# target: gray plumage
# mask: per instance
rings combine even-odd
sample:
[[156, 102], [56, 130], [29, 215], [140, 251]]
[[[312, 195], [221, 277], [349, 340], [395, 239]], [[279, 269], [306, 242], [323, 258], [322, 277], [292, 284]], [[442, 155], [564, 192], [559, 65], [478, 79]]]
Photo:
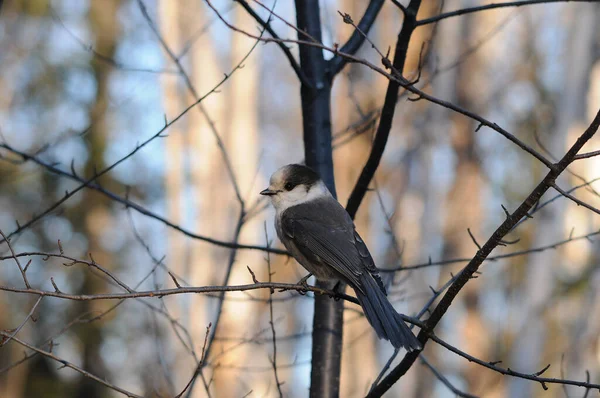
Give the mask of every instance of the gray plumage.
[[[386, 291], [373, 260], [366, 245], [356, 231], [352, 220], [344, 208], [329, 193], [314, 171], [299, 165], [289, 165], [279, 170], [271, 179], [271, 187], [260, 193], [271, 196], [277, 211], [275, 223], [278, 236], [290, 253], [301, 265], [318, 278], [328, 280], [341, 280], [354, 289], [367, 319], [379, 337], [388, 340], [397, 348], [403, 347], [410, 351], [422, 348], [419, 342], [387, 299]], [[280, 193], [296, 190], [292, 198], [272, 198]], [[303, 181], [292, 186], [291, 181]], [[303, 169], [307, 169], [306, 174], [303, 179]], [[280, 185], [285, 188], [277, 189]]]

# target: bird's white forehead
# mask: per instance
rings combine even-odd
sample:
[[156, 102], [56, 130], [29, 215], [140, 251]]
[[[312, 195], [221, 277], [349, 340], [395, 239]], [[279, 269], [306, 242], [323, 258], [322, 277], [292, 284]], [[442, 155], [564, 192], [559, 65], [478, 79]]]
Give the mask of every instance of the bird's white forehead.
[[288, 173], [288, 166], [283, 166], [273, 173], [271, 177], [270, 178], [270, 185], [273, 186], [280, 185], [286, 180]]

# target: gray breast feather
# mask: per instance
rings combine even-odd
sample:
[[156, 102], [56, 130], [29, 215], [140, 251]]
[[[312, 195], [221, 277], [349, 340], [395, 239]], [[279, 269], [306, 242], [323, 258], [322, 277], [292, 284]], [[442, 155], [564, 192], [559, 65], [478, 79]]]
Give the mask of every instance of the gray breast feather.
[[354, 228], [353, 222], [343, 207], [337, 201], [322, 199], [287, 208], [281, 215], [277, 227], [280, 238], [289, 250], [293, 244], [291, 252], [305, 268], [316, 275], [333, 273], [356, 289], [363, 291], [363, 277], [373, 277], [382, 291], [386, 292], [368, 249]]

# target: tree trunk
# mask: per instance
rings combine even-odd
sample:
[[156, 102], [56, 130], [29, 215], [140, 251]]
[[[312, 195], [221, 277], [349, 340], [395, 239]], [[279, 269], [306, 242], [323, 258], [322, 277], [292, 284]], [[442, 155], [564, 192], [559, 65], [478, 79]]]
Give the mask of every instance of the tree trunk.
[[[299, 46], [301, 67], [310, 85], [302, 84], [301, 89], [302, 114], [306, 164], [317, 171], [333, 195], [336, 195], [333, 170], [330, 103], [331, 93], [331, 81], [322, 50], [308, 46]], [[343, 326], [343, 301], [337, 301], [325, 296], [316, 296], [313, 329], [312, 363], [310, 397], [339, 397], [340, 368]], [[318, 0], [296, 0], [298, 36], [299, 40], [307, 40], [299, 31], [305, 31], [316, 40], [321, 41], [320, 10]], [[328, 284], [317, 280], [317, 286], [324, 287]]]

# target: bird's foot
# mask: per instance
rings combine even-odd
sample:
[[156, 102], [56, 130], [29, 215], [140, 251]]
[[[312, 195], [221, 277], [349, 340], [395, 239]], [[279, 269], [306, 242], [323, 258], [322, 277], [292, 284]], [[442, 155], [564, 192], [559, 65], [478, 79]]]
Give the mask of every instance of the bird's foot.
[[339, 290], [341, 290], [342, 282], [338, 280], [336, 284], [334, 286], [332, 290], [332, 292], [335, 294], [332, 296], [334, 299], [334, 300], [338, 301], [342, 298], [341, 294], [343, 293]]
[[312, 273], [308, 273], [307, 275], [300, 279], [297, 283], [297, 285], [303, 286], [307, 291], [310, 287], [307, 282], [308, 280], [312, 275]]

